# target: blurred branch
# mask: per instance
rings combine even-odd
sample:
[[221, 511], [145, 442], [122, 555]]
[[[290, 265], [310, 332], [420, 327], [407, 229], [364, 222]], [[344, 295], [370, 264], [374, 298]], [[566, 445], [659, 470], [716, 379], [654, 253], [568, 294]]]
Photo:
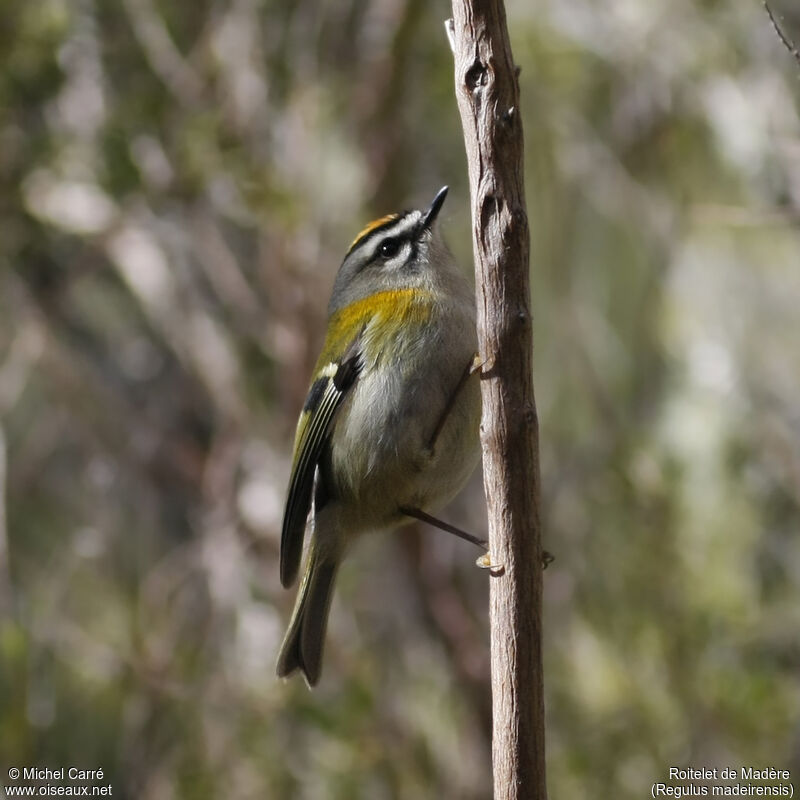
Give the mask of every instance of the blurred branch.
[[33, 319], [31, 314], [27, 319], [17, 322], [19, 330], [11, 344], [6, 360], [0, 367], [0, 417], [7, 415], [16, 404], [27, 383], [29, 374], [34, 368], [40, 357], [44, 348], [44, 335], [41, 326]]
[[518, 71], [513, 62], [503, 0], [453, 0], [452, 44], [455, 61], [455, 86], [466, 146], [472, 204], [473, 245], [476, 267], [479, 348], [484, 364], [482, 387], [483, 410], [481, 432], [492, 563], [497, 565], [490, 580], [490, 601], [494, 795], [497, 800], [546, 799], [544, 748], [544, 711], [541, 648], [542, 579], [538, 447], [538, 422], [532, 384], [532, 329], [529, 302], [529, 230], [524, 196], [522, 123], [519, 108]]
[[259, 327], [263, 327], [260, 317], [261, 301], [240, 269], [238, 259], [226, 241], [217, 218], [209, 209], [198, 210], [191, 220], [193, 251], [207, 279], [218, 297], [227, 307], [237, 327], [241, 326], [256, 339], [261, 339]]
[[800, 52], [795, 44], [784, 34], [775, 17], [767, 1], [765, 0], [763, 4], [775, 31], [782, 43], [800, 65]]
[[202, 81], [177, 49], [164, 23], [153, 4], [148, 0], [124, 0], [124, 6], [136, 36], [153, 71], [182, 105], [193, 105], [199, 101], [203, 90]]
[[468, 609], [468, 600], [459, 589], [452, 573], [442, 580], [443, 573], [453, 570], [434, 547], [422, 554], [418, 524], [412, 528], [413, 535], [406, 534], [397, 539], [409, 564], [408, 573], [415, 586], [415, 596], [421, 597], [424, 622], [443, 644], [452, 670], [458, 681], [462, 693], [470, 698], [470, 703], [480, 721], [480, 729], [487, 743], [490, 742], [492, 717], [490, 698], [486, 690], [489, 673], [489, 666], [482, 632]]
[[[27, 383], [28, 376], [41, 355], [44, 345], [44, 338], [40, 328], [33, 319], [27, 318], [19, 323], [20, 329], [12, 342], [6, 359], [0, 368], [0, 420], [15, 406]], [[12, 596], [9, 552], [7, 504], [8, 453], [7, 440], [4, 428], [0, 421], [0, 613], [10, 613]]]
[[[206, 454], [204, 438], [193, 427], [206, 411], [207, 394], [196, 389], [198, 384], [182, 372], [176, 375], [175, 393], [185, 404], [167, 414], [162, 406], [158, 415], [137, 403], [128, 383], [115, 364], [103, 358], [100, 351], [88, 344], [95, 340], [95, 333], [66, 302], [50, 300], [35, 288], [28, 286], [23, 296], [29, 304], [41, 337], [41, 367], [56, 388], [59, 403], [69, 414], [71, 432], [77, 432], [98, 451], [124, 455], [127, 463], [152, 485], [164, 489], [170, 503], [176, 503], [187, 494], [196, 498]], [[17, 468], [16, 479], [18, 490], [33, 475]], [[127, 425], [120, 425], [118, 420], [136, 420], [134, 436]], [[48, 429], [49, 419], [41, 420], [39, 428]]]
[[786, 207], [761, 208], [713, 203], [696, 203], [690, 207], [691, 216], [695, 222], [702, 224], [727, 225], [733, 228], [761, 228], [765, 226], [794, 226], [800, 222], [800, 212]]
[[7, 452], [7, 444], [3, 426], [0, 423], [0, 617], [11, 613], [11, 583], [7, 529], [6, 498]]
[[374, 66], [365, 85], [369, 95], [364, 104], [360, 128], [364, 131], [363, 142], [370, 166], [372, 201], [376, 210], [395, 206], [408, 194], [409, 172], [406, 167], [408, 143], [402, 119], [407, 107], [403, 101], [412, 82], [412, 68], [418, 42], [418, 29], [426, 4], [420, 0], [405, 0], [393, 9], [394, 34], [387, 51]]

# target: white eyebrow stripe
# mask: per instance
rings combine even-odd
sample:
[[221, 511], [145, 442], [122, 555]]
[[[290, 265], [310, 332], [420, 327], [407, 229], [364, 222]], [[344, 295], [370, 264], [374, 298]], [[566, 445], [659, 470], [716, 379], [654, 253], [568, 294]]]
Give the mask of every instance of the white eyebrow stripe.
[[399, 220], [392, 226], [380, 231], [380, 233], [370, 238], [363, 246], [370, 245], [368, 260], [374, 258], [381, 243], [388, 238], [405, 238], [416, 228], [419, 223], [419, 212], [407, 215]]

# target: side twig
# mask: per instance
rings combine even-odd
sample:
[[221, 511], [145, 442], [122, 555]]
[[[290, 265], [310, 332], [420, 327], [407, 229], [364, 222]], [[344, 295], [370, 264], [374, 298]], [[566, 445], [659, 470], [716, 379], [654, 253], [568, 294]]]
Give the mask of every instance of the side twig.
[[780, 40], [789, 52], [800, 65], [800, 51], [797, 47], [784, 33], [778, 23], [771, 9], [767, 0], [764, 0], [763, 4], [774, 29]]

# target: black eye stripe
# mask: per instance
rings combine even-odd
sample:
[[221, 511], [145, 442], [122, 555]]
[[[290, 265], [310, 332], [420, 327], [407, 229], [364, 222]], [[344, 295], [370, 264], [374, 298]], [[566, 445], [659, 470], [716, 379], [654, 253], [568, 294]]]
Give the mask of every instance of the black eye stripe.
[[379, 221], [379, 224], [371, 223], [351, 245], [347, 252], [346, 257], [352, 253], [364, 249], [369, 245], [380, 239], [388, 233], [398, 230], [401, 232], [396, 235], [404, 238], [409, 226], [409, 219], [414, 212], [406, 211], [399, 214], [387, 216], [384, 221]]
[[369, 253], [369, 258], [373, 258], [378, 255], [378, 248], [381, 242], [388, 238], [396, 238], [403, 242], [414, 237], [417, 230], [413, 215], [416, 212], [405, 212], [402, 216], [372, 228], [353, 243], [345, 258], [356, 252], [365, 254]]

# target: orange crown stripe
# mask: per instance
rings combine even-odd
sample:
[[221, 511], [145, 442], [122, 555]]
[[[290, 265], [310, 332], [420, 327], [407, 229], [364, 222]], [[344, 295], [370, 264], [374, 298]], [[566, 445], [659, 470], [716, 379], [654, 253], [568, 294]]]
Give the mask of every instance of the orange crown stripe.
[[376, 229], [400, 218], [400, 214], [394, 213], [382, 217], [372, 221], [361, 230], [350, 245], [348, 252], [352, 250], [359, 242]]

